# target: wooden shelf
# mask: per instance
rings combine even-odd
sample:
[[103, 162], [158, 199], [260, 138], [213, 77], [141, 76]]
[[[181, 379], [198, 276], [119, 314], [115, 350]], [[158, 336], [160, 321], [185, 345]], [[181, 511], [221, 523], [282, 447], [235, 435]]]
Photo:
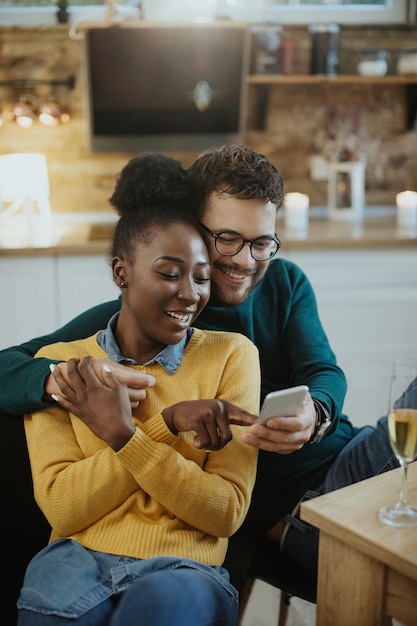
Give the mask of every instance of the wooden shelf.
[[298, 86], [317, 86], [318, 89], [323, 88], [325, 93], [334, 88], [343, 85], [359, 86], [357, 88], [376, 88], [384, 86], [400, 88], [404, 93], [404, 126], [406, 121], [415, 117], [415, 96], [410, 95], [417, 84], [417, 75], [399, 76], [400, 75], [369, 77], [357, 75], [339, 75], [335, 76], [319, 75], [290, 75], [268, 74], [250, 74], [245, 77], [245, 88], [242, 100], [242, 129], [244, 133], [252, 131], [264, 131], [267, 112], [271, 95], [274, 88], [282, 87], [279, 92], [282, 99], [286, 97], [285, 87]]
[[282, 84], [286, 85], [297, 84], [295, 85], [310, 84], [346, 84], [395, 85], [400, 85], [417, 84], [417, 75], [401, 76], [375, 76], [345, 75], [330, 76], [324, 75], [286, 75], [264, 74], [253, 74], [246, 77], [246, 83], [252, 85], [278, 85]]

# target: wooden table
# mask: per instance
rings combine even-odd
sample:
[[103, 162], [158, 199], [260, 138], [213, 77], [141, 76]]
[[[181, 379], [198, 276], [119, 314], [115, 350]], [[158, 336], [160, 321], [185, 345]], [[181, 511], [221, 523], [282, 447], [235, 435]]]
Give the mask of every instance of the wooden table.
[[[397, 528], [383, 524], [378, 517], [379, 507], [393, 504], [399, 499], [400, 485], [400, 470], [393, 471], [319, 497], [301, 505], [301, 518], [320, 529], [317, 607], [317, 626], [379, 626], [391, 623], [387, 616], [393, 617], [408, 626], [417, 626], [417, 528]], [[408, 501], [417, 507], [417, 461], [408, 467]]]

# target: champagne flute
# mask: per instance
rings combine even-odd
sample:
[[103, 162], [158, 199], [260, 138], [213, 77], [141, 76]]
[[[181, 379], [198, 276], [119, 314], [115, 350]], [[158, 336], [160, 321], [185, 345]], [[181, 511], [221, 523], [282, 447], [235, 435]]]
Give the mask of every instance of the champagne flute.
[[380, 509], [379, 518], [385, 523], [393, 526], [404, 527], [417, 526], [417, 509], [409, 505], [407, 501], [407, 470], [408, 464], [417, 458], [417, 359], [404, 359], [395, 362], [391, 379], [388, 422], [388, 427], [391, 446], [402, 468], [400, 499], [394, 506], [387, 506]]

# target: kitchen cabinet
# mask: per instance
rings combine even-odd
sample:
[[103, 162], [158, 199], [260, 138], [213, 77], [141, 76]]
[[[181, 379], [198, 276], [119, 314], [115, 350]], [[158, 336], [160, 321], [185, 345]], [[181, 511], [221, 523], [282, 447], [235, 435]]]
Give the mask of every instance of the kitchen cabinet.
[[0, 349], [10, 346], [53, 331], [87, 309], [100, 303], [117, 298], [120, 292], [113, 282], [105, 255], [88, 255], [75, 255], [4, 257], [0, 259], [0, 292], [3, 305], [0, 328]]
[[[405, 104], [410, 86], [417, 84], [417, 75], [407, 76], [386, 76], [372, 77], [356, 75], [340, 75], [336, 76], [316, 75], [285, 75], [263, 74], [251, 74], [246, 76], [242, 95], [241, 110], [241, 116], [242, 132], [257, 131], [265, 131], [265, 122], [271, 91], [279, 88], [281, 98], [286, 99], [286, 88], [293, 86], [314, 86], [318, 89], [335, 90], [335, 94], [344, 85], [356, 85], [368, 89], [379, 86], [391, 86], [403, 89]], [[409, 114], [404, 117], [409, 118]]]
[[55, 261], [58, 280], [57, 281], [56, 297], [58, 304], [58, 322], [56, 327], [61, 326], [89, 308], [106, 301], [115, 299], [120, 295], [120, 291], [113, 282], [110, 268], [105, 255], [78, 255], [74, 256], [58, 256]]
[[55, 328], [57, 317], [55, 267], [50, 256], [24, 257], [17, 258], [13, 256], [0, 259], [0, 292], [2, 301], [0, 324], [0, 349], [43, 334]]

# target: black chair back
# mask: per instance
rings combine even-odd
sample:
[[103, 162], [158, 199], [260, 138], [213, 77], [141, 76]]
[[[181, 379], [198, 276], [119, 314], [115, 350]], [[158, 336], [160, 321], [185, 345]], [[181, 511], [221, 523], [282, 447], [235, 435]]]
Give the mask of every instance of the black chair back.
[[2, 617], [3, 623], [12, 625], [16, 623], [17, 616], [16, 603], [22, 584], [25, 571], [29, 561], [34, 555], [48, 543], [51, 528], [34, 500], [31, 473], [22, 416], [15, 416], [0, 414], [0, 428], [2, 443], [2, 451], [0, 456], [2, 484], [0, 500], [3, 506], [2, 535], [4, 550], [3, 554], [14, 554], [6, 566], [7, 573], [2, 585]]

